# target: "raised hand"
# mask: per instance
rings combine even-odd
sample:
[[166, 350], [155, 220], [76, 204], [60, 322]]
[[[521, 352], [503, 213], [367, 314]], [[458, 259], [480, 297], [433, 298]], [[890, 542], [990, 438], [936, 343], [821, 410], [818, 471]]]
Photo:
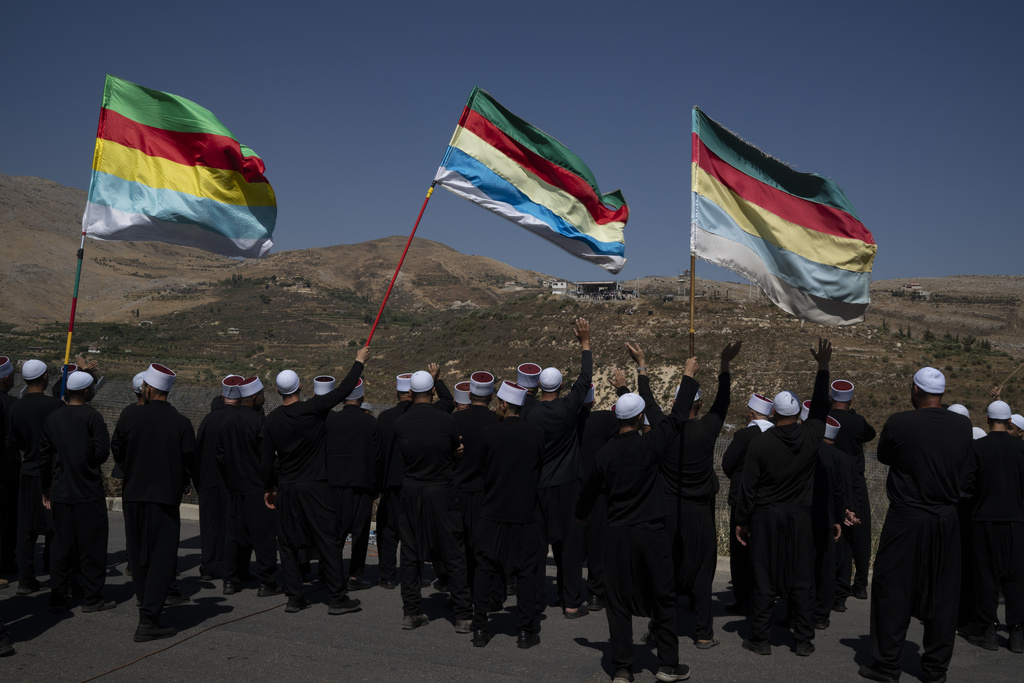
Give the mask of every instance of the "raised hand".
[[356, 361], [357, 361], [365, 365], [370, 355], [370, 349], [367, 345], [359, 349], [356, 354]]
[[625, 372], [620, 368], [615, 368], [611, 379], [609, 380], [615, 390], [617, 390], [621, 387], [628, 386]]
[[742, 341], [737, 341], [726, 345], [721, 352], [720, 372], [728, 372], [730, 363], [739, 353], [742, 345]]
[[697, 373], [699, 369], [699, 364], [696, 355], [687, 359], [685, 363], [684, 370], [684, 375], [689, 377], [694, 378]]
[[626, 348], [633, 361], [639, 366], [645, 366], [645, 356], [640, 346], [637, 342], [626, 342]]
[[576, 320], [573, 329], [575, 337], [583, 344], [589, 344], [590, 338], [590, 326], [588, 321], [581, 317]]
[[828, 369], [833, 351], [832, 343], [826, 338], [819, 338], [818, 343], [817, 352], [812, 347], [811, 351], [812, 355], [817, 362], [820, 370]]
[[430, 363], [427, 367], [428, 372], [430, 373], [435, 381], [440, 378], [440, 366], [436, 363]]

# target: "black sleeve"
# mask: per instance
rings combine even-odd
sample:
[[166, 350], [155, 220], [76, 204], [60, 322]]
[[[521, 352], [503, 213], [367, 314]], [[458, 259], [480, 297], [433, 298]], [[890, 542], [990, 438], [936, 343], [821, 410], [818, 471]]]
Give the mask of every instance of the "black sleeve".
[[889, 421], [885, 423], [882, 430], [877, 448], [877, 458], [880, 463], [884, 465], [891, 466], [892, 462], [892, 457], [896, 451], [896, 444]]
[[824, 438], [825, 428], [825, 422], [828, 416], [829, 406], [829, 370], [819, 370], [816, 375], [812, 397], [807, 420], [804, 423], [805, 429], [814, 436], [816, 442], [820, 442]]
[[191, 482], [193, 488], [198, 490], [199, 473], [197, 465], [195, 433], [191, 423], [186, 417], [182, 416], [182, 423], [180, 441], [180, 445], [184, 469], [184, 480], [186, 483]]
[[115, 463], [123, 468], [125, 456], [125, 447], [123, 430], [124, 412], [123, 411], [115, 427], [111, 443], [111, 452]]
[[324, 417], [338, 404], [344, 401], [357, 385], [364, 366], [361, 362], [355, 361], [347, 375], [331, 392], [309, 399], [309, 404], [312, 409]]
[[747, 443], [746, 430], [741, 430], [733, 437], [722, 458], [722, 469], [724, 474], [731, 480], [736, 473], [741, 463], [741, 457], [745, 452]]
[[108, 459], [110, 451], [110, 438], [108, 429], [104, 420], [100, 414], [96, 412], [91, 423], [91, 437], [93, 444], [92, 458], [88, 461], [91, 466], [98, 467]]
[[261, 435], [260, 468], [265, 490], [270, 491], [275, 489], [277, 484], [277, 480], [275, 463], [276, 459], [276, 450], [266, 422], [264, 422]]
[[721, 372], [718, 377], [718, 389], [715, 400], [708, 412], [718, 417], [723, 424], [727, 414], [731, 399], [731, 376], [729, 372]]
[[52, 454], [53, 450], [50, 426], [50, 419], [49, 415], [44, 423], [39, 449], [38, 462], [42, 491], [47, 495], [52, 485]]
[[434, 405], [445, 412], [452, 413], [455, 408], [455, 404], [453, 396], [443, 381], [439, 377], [434, 384], [437, 400]]
[[[648, 416], [653, 430], [646, 437], [654, 439], [653, 449], [660, 454], [669, 444], [674, 436], [688, 417], [697, 391], [699, 386], [695, 379], [684, 375], [681, 381], [678, 393], [675, 399], [669, 416], [664, 417], [657, 424]], [[649, 381], [645, 375], [641, 375], [637, 383], [646, 390], [658, 415], [662, 415], [661, 409], [654, 400], [650, 392]]]
[[599, 468], [595, 466], [591, 470], [581, 489], [580, 495], [575, 510], [575, 516], [577, 520], [588, 520], [601, 489], [602, 483]]
[[735, 511], [737, 523], [742, 526], [748, 525], [753, 508], [757, 490], [761, 477], [759, 439], [755, 437], [751, 442], [745, 460]]

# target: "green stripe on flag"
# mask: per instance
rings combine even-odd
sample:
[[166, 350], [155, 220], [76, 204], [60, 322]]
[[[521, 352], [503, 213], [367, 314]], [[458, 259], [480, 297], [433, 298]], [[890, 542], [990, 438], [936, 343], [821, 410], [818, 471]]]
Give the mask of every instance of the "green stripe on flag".
[[233, 134], [208, 110], [189, 100], [172, 94], [146, 88], [122, 79], [107, 75], [104, 89], [103, 106], [137, 122], [155, 128], [181, 132], [214, 134], [234, 138]]

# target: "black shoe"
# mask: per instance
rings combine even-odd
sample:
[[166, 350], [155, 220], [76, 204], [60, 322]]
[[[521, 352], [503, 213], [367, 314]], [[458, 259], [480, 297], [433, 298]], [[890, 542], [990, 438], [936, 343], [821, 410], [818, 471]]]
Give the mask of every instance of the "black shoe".
[[846, 603], [845, 598], [835, 600], [831, 610], [840, 613], [847, 611]]
[[10, 656], [16, 654], [10, 639], [9, 633], [5, 630], [0, 633], [0, 657]]
[[369, 589], [374, 585], [369, 582], [365, 581], [360, 578], [350, 577], [347, 584], [349, 591], [357, 591]]
[[851, 591], [851, 596], [855, 598], [855, 599], [866, 600], [868, 596], [866, 587], [862, 586], [854, 586]]
[[211, 574], [201, 574], [200, 579], [200, 581], [205, 582], [211, 582], [215, 581], [215, 577]]
[[770, 644], [766, 641], [755, 641], [747, 639], [742, 640], [742, 647], [759, 655], [771, 655], [771, 649]]
[[232, 581], [225, 580], [222, 593], [225, 595], [233, 595], [239, 591], [240, 589], [239, 583]]
[[454, 626], [455, 628], [455, 632], [461, 634], [467, 634], [472, 632], [472, 619], [468, 618], [462, 619], [456, 618]]
[[816, 619], [814, 623], [814, 628], [817, 630], [824, 630], [830, 628], [830, 620], [826, 618], [827, 619]]
[[481, 648], [486, 646], [489, 642], [491, 638], [490, 634], [485, 629], [477, 629], [473, 631], [472, 642], [473, 647]]
[[391, 590], [395, 589], [397, 584], [394, 580], [384, 579], [380, 579], [377, 584], [380, 587], [384, 589]]
[[704, 650], [710, 649], [720, 644], [720, 641], [714, 638], [706, 640], [695, 640], [695, 648]]
[[176, 628], [172, 626], [165, 627], [161, 627], [153, 625], [141, 625], [140, 623], [134, 635], [134, 642], [146, 642], [154, 640], [169, 638], [175, 636], [177, 632]]
[[111, 600], [112, 601], [102, 601], [97, 603], [82, 605], [82, 613], [91, 613], [109, 610], [115, 608], [117, 604], [116, 602]]
[[600, 611], [604, 609], [607, 603], [599, 596], [591, 596], [591, 597], [587, 604], [590, 611]]
[[584, 617], [588, 615], [590, 611], [586, 604], [581, 604], [576, 610], [575, 612], [564, 611], [564, 615], [566, 619], [576, 619]]
[[442, 593], [449, 593], [449, 587], [447, 583], [442, 581], [441, 579], [437, 579], [431, 584], [436, 591]]
[[169, 592], [165, 598], [164, 605], [165, 607], [174, 606], [189, 602], [189, 598], [176, 591], [172, 592]]
[[798, 656], [806, 657], [811, 655], [815, 651], [815, 647], [813, 643], [809, 641], [801, 641], [796, 643], [794, 650], [795, 654]]
[[867, 679], [884, 683], [897, 683], [899, 679], [880, 672], [870, 666], [862, 665], [859, 669], [858, 674], [862, 677]]
[[289, 597], [285, 610], [286, 613], [296, 613], [305, 609], [311, 606], [309, 602], [303, 597]]
[[429, 623], [429, 618], [424, 614], [419, 614], [417, 615], [406, 615], [403, 617], [402, 628], [404, 630], [413, 630]]
[[980, 633], [982, 634], [966, 636], [966, 640], [972, 644], [990, 651], [994, 651], [998, 650], [998, 638], [994, 633], [990, 635], [985, 633]]
[[328, 612], [329, 615], [339, 615], [354, 612], [360, 610], [360, 600], [353, 599], [346, 595], [343, 599], [335, 599], [331, 601]]
[[690, 676], [690, 670], [687, 665], [681, 664], [674, 668], [668, 667], [663, 667], [659, 668], [655, 676], [658, 681], [671, 682], [687, 680]]
[[126, 565], [124, 575], [130, 577], [132, 576], [132, 570], [130, 565]]
[[629, 671], [624, 669], [621, 669], [616, 671], [612, 680], [612, 683], [632, 683], [634, 680], [633, 674]]
[[1024, 626], [1019, 623], [1009, 628], [1008, 648], [1011, 652], [1018, 653], [1024, 653]]
[[263, 584], [258, 590], [257, 597], [264, 598], [279, 595], [283, 593], [283, 589], [277, 585], [269, 584]]
[[731, 613], [744, 616], [749, 614], [749, 603], [741, 602], [736, 602], [726, 605], [725, 610]]
[[16, 594], [20, 596], [28, 595], [37, 592], [41, 589], [41, 585], [39, 581], [33, 578], [31, 579], [19, 582]]
[[539, 644], [540, 642], [540, 636], [536, 633], [524, 631], [518, 631], [517, 646], [520, 649], [529, 649]]

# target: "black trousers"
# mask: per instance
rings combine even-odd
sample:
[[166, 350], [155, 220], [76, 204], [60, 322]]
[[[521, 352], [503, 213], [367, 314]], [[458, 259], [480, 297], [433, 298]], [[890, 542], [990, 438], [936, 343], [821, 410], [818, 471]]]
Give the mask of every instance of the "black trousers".
[[551, 546], [556, 565], [556, 581], [557, 593], [564, 608], [578, 608], [583, 602], [583, 587], [582, 569], [584, 553], [584, 528], [575, 520], [575, 506], [579, 496], [581, 485], [580, 480], [538, 489], [544, 534], [543, 549], [539, 560], [538, 575], [538, 601], [542, 607], [546, 604], [545, 595], [545, 586], [547, 546]]
[[400, 576], [404, 615], [416, 615], [420, 613], [421, 588], [419, 575], [422, 563], [430, 558], [431, 550], [444, 561], [450, 594], [457, 619], [470, 619], [473, 613], [471, 594], [466, 577], [465, 554], [464, 546], [459, 540], [461, 517], [457, 499], [451, 486], [437, 485], [433, 486], [403, 486], [400, 498], [399, 536], [401, 544]]
[[[466, 558], [466, 569], [468, 584], [475, 593], [475, 579], [477, 562], [476, 553], [476, 538], [483, 498], [483, 491], [461, 491], [457, 493], [460, 510], [461, 524], [461, 530], [459, 536], [464, 545]], [[502, 577], [498, 575], [494, 580], [500, 582]]]
[[342, 543], [338, 536], [337, 513], [333, 503], [330, 487], [325, 481], [279, 484], [276, 502], [278, 525], [278, 537], [280, 545], [285, 592], [289, 597], [302, 597], [302, 574], [300, 568], [300, 550], [316, 547], [319, 552], [319, 574], [327, 583], [331, 600], [342, 600], [347, 594], [347, 586], [342, 569]]
[[738, 524], [735, 514], [735, 509], [731, 507], [730, 516], [729, 542], [730, 554], [730, 569], [733, 595], [735, 602], [748, 605], [752, 602], [753, 584], [753, 570], [750, 547], [742, 544], [736, 539], [735, 529]]
[[717, 563], [717, 533], [715, 523], [714, 501], [698, 502], [669, 497], [668, 504], [670, 512], [666, 522], [670, 542], [675, 581], [674, 590], [676, 595], [688, 595], [691, 599], [691, 608], [696, 614], [695, 638], [699, 640], [709, 640], [713, 638], [712, 598], [712, 586]]
[[277, 585], [277, 519], [273, 511], [266, 506], [263, 493], [231, 494], [228, 515], [228, 524], [232, 532], [225, 535], [227, 544], [224, 556], [236, 560], [226, 563], [225, 580], [238, 583], [240, 579], [240, 571], [244, 569], [243, 574], [247, 574], [251, 554], [255, 552], [257, 567], [257, 576], [262, 585]]
[[399, 537], [398, 533], [399, 525], [399, 507], [400, 487], [387, 487], [382, 490], [377, 510], [377, 527], [378, 572], [380, 580], [394, 581], [397, 574], [397, 560]]
[[135, 594], [140, 604], [140, 624], [158, 626], [168, 590], [175, 577], [180, 529], [179, 506], [140, 502], [123, 502], [127, 549]]
[[59, 604], [67, 600], [70, 579], [75, 557], [79, 559], [84, 597], [84, 605], [103, 604], [102, 590], [105, 584], [108, 526], [106, 503], [103, 499], [86, 503], [66, 503], [52, 502], [54, 533], [51, 545], [51, 569], [50, 578], [51, 604]]
[[894, 678], [899, 677], [904, 643], [911, 616], [920, 619], [924, 627], [922, 669], [926, 680], [939, 679], [945, 675], [954, 648], [961, 570], [959, 521], [954, 507], [950, 506], [937, 515], [905, 507], [889, 509], [884, 523], [876, 556], [872, 583], [870, 633], [875, 669]]
[[799, 506], [777, 503], [754, 508], [750, 525], [750, 544], [753, 569], [754, 587], [750, 618], [752, 639], [757, 642], [770, 641], [772, 613], [777, 597], [788, 601], [793, 634], [797, 643], [814, 639], [813, 615], [814, 611], [814, 545], [810, 514]]
[[332, 487], [332, 493], [338, 513], [339, 536], [343, 547], [349, 534], [353, 535], [348, 575], [350, 577], [361, 578], [365, 569], [372, 512], [373, 495], [370, 489], [355, 487]]
[[[836, 582], [837, 550], [842, 542], [842, 535], [838, 541], [833, 540], [834, 527], [817, 527], [813, 529], [815, 553], [815, 601], [814, 616], [816, 621], [828, 619], [830, 615], [836, 596]], [[843, 535], [847, 534], [848, 527], [843, 527]]]
[[678, 638], [675, 629], [676, 611], [669, 537], [664, 524], [622, 527], [608, 526], [605, 567], [605, 582], [607, 602], [606, 612], [612, 649], [612, 665], [615, 670], [623, 669], [632, 671], [634, 660], [632, 618], [634, 614], [651, 617], [651, 629], [655, 639], [659, 666], [675, 668], [679, 663]]
[[605, 549], [607, 530], [607, 511], [605, 495], [600, 494], [596, 499], [584, 530], [585, 556], [587, 567], [587, 589], [590, 595], [604, 599], [606, 592], [604, 582]]
[[20, 479], [20, 464], [5, 462], [5, 458], [0, 454], [0, 501], [0, 571], [6, 572], [16, 566], [16, 555], [18, 528], [18, 507]]
[[1008, 627], [1024, 622], [1024, 522], [991, 522], [975, 521], [972, 530], [974, 575], [976, 583], [976, 606], [974, 620], [977, 624], [988, 625], [996, 624], [1000, 588], [1005, 596], [1005, 620]]
[[43, 556], [44, 566], [48, 564], [52, 534], [52, 514], [42, 504], [42, 488], [40, 476], [35, 475], [21, 474], [19, 482], [17, 529], [17, 553], [19, 582], [28, 582], [36, 577], [35, 558], [35, 550], [36, 540], [40, 535], [44, 536], [44, 551]]
[[862, 522], [857, 526], [843, 528], [843, 535], [836, 547], [837, 559], [837, 567], [835, 583], [835, 599], [843, 600], [852, 594], [852, 588], [866, 588], [870, 560], [871, 544], [871, 510], [866, 481], [863, 475], [853, 475], [860, 480], [854, 485], [853, 499], [854, 511]]
[[541, 522], [521, 523], [500, 522], [479, 518], [476, 527], [477, 535], [475, 544], [477, 569], [473, 591], [474, 612], [473, 629], [487, 629], [488, 609], [503, 592], [500, 577], [515, 577], [517, 581], [517, 631], [536, 632], [539, 606], [536, 600], [537, 556], [541, 547]]
[[222, 487], [202, 489], [198, 491], [201, 554], [200, 575], [222, 578], [228, 574], [225, 568], [225, 550], [227, 546], [225, 537], [230, 497], [227, 491]]

